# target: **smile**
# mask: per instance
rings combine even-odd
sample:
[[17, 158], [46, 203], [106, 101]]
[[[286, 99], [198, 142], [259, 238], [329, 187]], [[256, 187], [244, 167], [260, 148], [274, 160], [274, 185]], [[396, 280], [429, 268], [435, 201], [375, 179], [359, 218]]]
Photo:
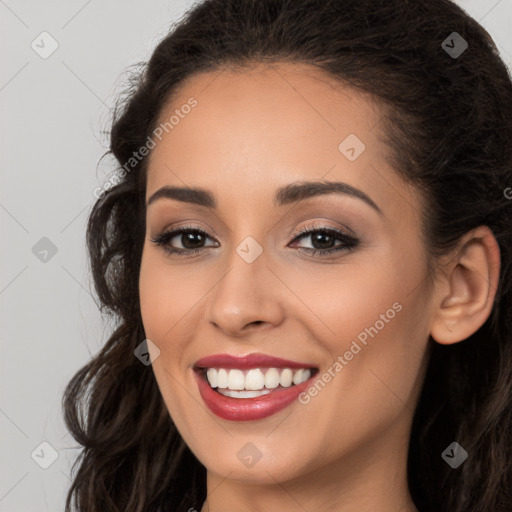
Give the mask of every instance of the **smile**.
[[284, 369], [272, 367], [273, 368], [257, 368], [248, 370], [232, 369], [224, 369], [208, 368], [206, 374], [207, 380], [212, 388], [216, 388], [220, 394], [234, 398], [251, 398], [264, 395], [279, 387], [286, 388], [302, 383], [309, 379], [311, 375], [311, 370], [307, 368], [303, 369], [293, 370], [289, 368]]
[[276, 413], [289, 405], [310, 385], [312, 376], [317, 373], [318, 369], [312, 365], [277, 358], [260, 354], [251, 354], [247, 356], [218, 355], [206, 357], [196, 362], [194, 370], [200, 394], [207, 407], [218, 416], [224, 419], [235, 421], [246, 421], [264, 418]]

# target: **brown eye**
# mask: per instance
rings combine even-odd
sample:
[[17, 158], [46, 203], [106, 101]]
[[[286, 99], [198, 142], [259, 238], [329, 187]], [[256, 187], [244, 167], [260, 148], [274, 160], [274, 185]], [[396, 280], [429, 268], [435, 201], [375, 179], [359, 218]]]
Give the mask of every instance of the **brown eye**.
[[[340, 251], [353, 249], [359, 242], [356, 238], [341, 231], [336, 229], [323, 227], [324, 228], [306, 228], [299, 231], [300, 234], [294, 238], [294, 241], [304, 238], [310, 238], [312, 247], [300, 247], [301, 250], [314, 255], [318, 253], [322, 255]], [[342, 242], [337, 245], [335, 245], [336, 240]]]
[[[203, 244], [205, 243], [206, 239], [210, 238], [207, 233], [200, 229], [188, 226], [181, 226], [181, 227], [161, 233], [150, 240], [156, 245], [161, 246], [168, 254], [175, 254], [180, 256], [185, 255], [196, 254], [206, 248]], [[183, 247], [175, 247], [176, 244], [181, 244]]]

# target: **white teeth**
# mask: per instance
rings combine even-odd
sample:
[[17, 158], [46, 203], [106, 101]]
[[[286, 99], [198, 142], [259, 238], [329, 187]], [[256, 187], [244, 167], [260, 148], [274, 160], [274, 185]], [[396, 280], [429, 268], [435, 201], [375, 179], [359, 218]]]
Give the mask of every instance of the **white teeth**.
[[218, 374], [217, 370], [213, 368], [209, 368], [207, 371], [207, 378], [212, 388], [216, 388], [218, 384]]
[[[279, 386], [287, 388], [304, 382], [310, 378], [311, 372], [309, 369], [299, 369], [294, 371], [289, 368], [282, 369], [274, 368], [263, 369], [259, 368], [255, 368], [243, 371], [238, 369], [223, 369], [209, 368], [206, 373], [207, 380], [212, 388], [218, 388], [218, 391], [227, 396], [232, 396], [240, 398], [250, 398], [266, 394]], [[223, 393], [221, 390], [227, 390]], [[251, 392], [248, 394], [244, 391]]]
[[255, 369], [252, 369], [248, 371], [245, 377], [245, 390], [260, 390], [264, 388], [265, 382], [265, 378], [263, 374], [259, 368]]
[[228, 374], [226, 370], [224, 369], [219, 369], [217, 375], [217, 387], [223, 389], [228, 387]]
[[245, 378], [243, 372], [240, 370], [234, 369], [230, 369], [228, 376], [228, 385], [227, 387], [231, 390], [243, 390], [245, 383]]
[[268, 389], [273, 389], [279, 386], [280, 379], [280, 375], [278, 370], [275, 368], [271, 368], [269, 369], [268, 369], [265, 375], [265, 387]]
[[309, 379], [311, 375], [311, 370], [309, 369], [299, 369], [294, 373], [293, 378], [293, 384], [297, 385]]
[[299, 369], [293, 374], [293, 378], [292, 380], [293, 384], [297, 385], [298, 384], [301, 382], [302, 382], [302, 375], [304, 370], [303, 369]]
[[291, 369], [287, 368], [282, 371], [280, 378], [280, 382], [281, 386], [286, 387], [290, 387], [292, 383], [293, 374]]
[[218, 391], [223, 395], [233, 398], [253, 398], [257, 397], [262, 396], [271, 392], [270, 390], [265, 389], [257, 391], [253, 390], [249, 390], [235, 391], [226, 389]]

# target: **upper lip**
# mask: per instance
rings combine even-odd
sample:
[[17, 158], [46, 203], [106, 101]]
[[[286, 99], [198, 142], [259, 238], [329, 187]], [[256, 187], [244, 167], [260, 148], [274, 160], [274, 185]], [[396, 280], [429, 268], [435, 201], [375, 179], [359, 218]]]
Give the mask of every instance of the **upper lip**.
[[241, 355], [219, 354], [207, 356], [200, 359], [195, 363], [194, 367], [198, 369], [201, 368], [214, 368], [237, 369], [248, 369], [262, 367], [287, 368], [315, 368], [315, 366], [309, 363], [298, 362], [259, 353], [251, 353], [253, 354]]

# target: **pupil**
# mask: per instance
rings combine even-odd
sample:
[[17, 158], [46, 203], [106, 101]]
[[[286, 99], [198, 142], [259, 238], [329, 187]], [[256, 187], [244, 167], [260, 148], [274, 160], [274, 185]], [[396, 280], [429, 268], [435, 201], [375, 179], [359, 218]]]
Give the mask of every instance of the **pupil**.
[[[330, 248], [331, 244], [332, 244], [333, 238], [330, 234], [326, 233], [318, 233], [315, 235], [313, 235], [313, 246], [316, 248], [324, 249], [326, 248]], [[320, 243], [320, 247], [316, 247], [317, 243], [318, 242]], [[325, 243], [322, 243], [322, 238], [324, 238], [324, 242]], [[327, 241], [325, 241], [326, 237]]]
[[[198, 246], [200, 247], [203, 240], [203, 237], [201, 233], [190, 233], [186, 234], [182, 234], [182, 243], [185, 248], [193, 248], [191, 249], [198, 248], [194, 244], [194, 237], [197, 237]], [[191, 246], [189, 246], [189, 243], [191, 243]]]

